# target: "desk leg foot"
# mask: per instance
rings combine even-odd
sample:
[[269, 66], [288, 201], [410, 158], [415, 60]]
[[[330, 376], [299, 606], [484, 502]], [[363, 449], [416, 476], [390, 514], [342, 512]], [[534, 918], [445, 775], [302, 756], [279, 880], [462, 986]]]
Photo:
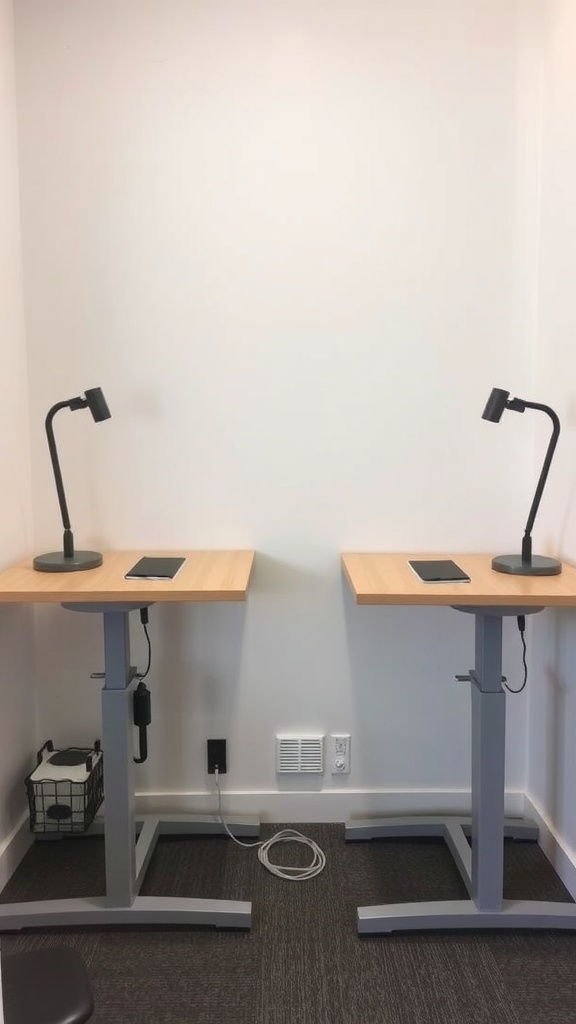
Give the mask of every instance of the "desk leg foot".
[[[198, 835], [227, 834], [218, 815], [169, 814], [158, 818], [160, 835]], [[229, 820], [225, 818], [229, 830], [236, 836], [259, 836], [260, 830], [260, 823], [258, 817], [237, 815]], [[137, 816], [137, 822], [142, 821], [143, 817]]]
[[[471, 835], [472, 822], [470, 817], [448, 816], [401, 816], [359, 821], [355, 823], [347, 823], [345, 827], [345, 841], [362, 841], [374, 839], [439, 837], [445, 839], [449, 828], [460, 826], [466, 835]], [[514, 818], [509, 817], [504, 819], [504, 838], [531, 840], [538, 840], [539, 832], [537, 824], [529, 819]]]
[[464, 929], [543, 929], [576, 930], [576, 904], [568, 903], [537, 901], [503, 901], [502, 909], [497, 911], [479, 911], [472, 900], [456, 901], [439, 901], [384, 905], [357, 908], [358, 934], [381, 934], [399, 931], [455, 930]]
[[113, 907], [108, 905], [105, 897], [94, 898], [14, 903], [0, 905], [0, 932], [21, 930], [27, 928], [98, 926], [113, 925], [139, 926], [144, 924], [153, 925], [170, 925], [209, 926], [228, 929], [249, 929], [251, 925], [251, 902], [237, 901], [164, 897], [137, 897], [130, 907]]

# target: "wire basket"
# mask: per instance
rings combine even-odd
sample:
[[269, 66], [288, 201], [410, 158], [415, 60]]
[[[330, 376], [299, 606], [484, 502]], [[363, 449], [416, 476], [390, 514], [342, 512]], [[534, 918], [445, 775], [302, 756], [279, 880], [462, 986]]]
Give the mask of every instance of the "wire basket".
[[25, 780], [29, 804], [31, 833], [84, 833], [92, 822], [103, 800], [104, 793], [103, 778], [103, 758], [100, 741], [96, 740], [93, 748], [71, 747], [56, 751], [52, 741], [48, 739], [37, 755], [37, 766]]

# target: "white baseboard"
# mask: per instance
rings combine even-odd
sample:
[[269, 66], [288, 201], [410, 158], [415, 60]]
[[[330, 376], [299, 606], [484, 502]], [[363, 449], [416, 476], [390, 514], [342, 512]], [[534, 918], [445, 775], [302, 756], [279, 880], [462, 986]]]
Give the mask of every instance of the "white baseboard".
[[561, 880], [571, 894], [572, 898], [576, 900], [576, 851], [568, 847], [545, 814], [542, 808], [527, 795], [524, 796], [524, 816], [533, 819], [539, 827], [539, 844]]
[[5, 842], [0, 853], [0, 891], [4, 888], [35, 839], [30, 831], [28, 814], [22, 822]]
[[[403, 791], [380, 790], [364, 791], [342, 789], [325, 791], [296, 790], [251, 792], [227, 790], [224, 779], [221, 784], [223, 814], [227, 816], [237, 814], [258, 816], [260, 820], [274, 823], [341, 822], [362, 818], [409, 814], [431, 815], [435, 814], [468, 815], [471, 809], [470, 792], [466, 790], [426, 791], [407, 790]], [[137, 794], [136, 807], [139, 813], [162, 814], [178, 813], [213, 814], [217, 807], [217, 795], [215, 787], [211, 792]], [[505, 810], [508, 816], [523, 816], [524, 796], [521, 792], [511, 792], [506, 795]]]

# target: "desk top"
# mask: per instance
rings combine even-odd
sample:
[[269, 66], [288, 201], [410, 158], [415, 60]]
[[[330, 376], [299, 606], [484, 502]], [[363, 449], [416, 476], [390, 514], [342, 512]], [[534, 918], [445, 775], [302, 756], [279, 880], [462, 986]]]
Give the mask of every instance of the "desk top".
[[[409, 552], [405, 553], [343, 553], [342, 558], [343, 571], [358, 604], [505, 606], [576, 606], [576, 567], [564, 561], [561, 574], [554, 576], [518, 576], [496, 572], [491, 567], [492, 555], [449, 553], [445, 554]], [[449, 583], [431, 584], [421, 582], [408, 565], [408, 559], [453, 559], [471, 578], [471, 583]]]
[[[103, 566], [92, 569], [72, 572], [48, 573], [34, 570], [31, 558], [0, 572], [0, 603], [56, 603], [141, 602], [193, 602], [245, 601], [255, 552], [248, 550], [215, 551], [181, 550], [177, 551], [145, 551], [141, 550], [104, 552]], [[173, 555], [185, 556], [186, 562], [173, 580], [124, 580], [124, 574], [144, 555], [160, 556]]]

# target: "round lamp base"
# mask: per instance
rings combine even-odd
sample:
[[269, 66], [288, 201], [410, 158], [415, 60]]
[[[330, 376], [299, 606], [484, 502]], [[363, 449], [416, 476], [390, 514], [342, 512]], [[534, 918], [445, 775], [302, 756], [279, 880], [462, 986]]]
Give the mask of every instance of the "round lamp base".
[[557, 575], [562, 572], [562, 563], [556, 559], [543, 556], [533, 555], [530, 562], [523, 562], [521, 555], [504, 555], [494, 557], [492, 561], [492, 568], [496, 571], [509, 574], [531, 576], [540, 576]]
[[53, 552], [34, 557], [33, 564], [34, 569], [43, 572], [68, 572], [81, 571], [95, 568], [102, 565], [103, 557], [101, 553], [93, 551], [85, 551], [81, 550], [75, 552], [72, 557], [65, 557], [63, 552]]

